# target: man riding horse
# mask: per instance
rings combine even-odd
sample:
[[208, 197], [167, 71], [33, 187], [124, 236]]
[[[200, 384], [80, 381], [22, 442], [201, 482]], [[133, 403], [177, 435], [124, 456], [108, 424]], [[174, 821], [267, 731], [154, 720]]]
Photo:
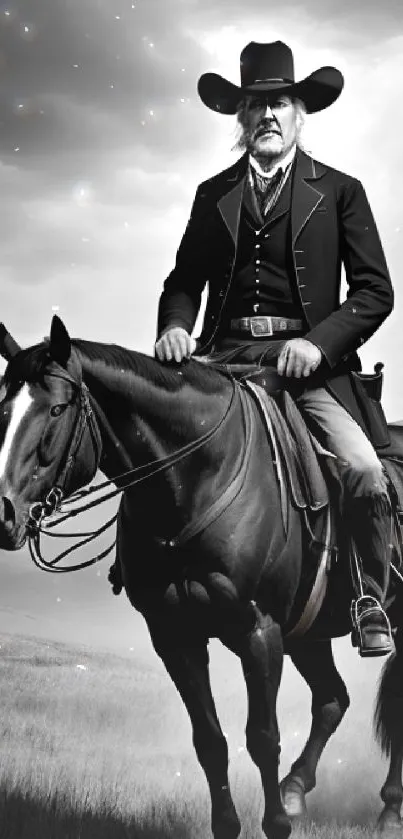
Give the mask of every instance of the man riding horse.
[[[344, 490], [344, 509], [363, 568], [364, 597], [360, 598], [356, 625], [361, 654], [386, 655], [393, 647], [389, 624], [383, 608], [389, 573], [391, 513], [384, 472], [367, 432], [355, 397], [351, 372], [362, 369], [356, 351], [373, 334], [393, 309], [393, 292], [385, 258], [373, 216], [360, 181], [314, 160], [301, 149], [300, 134], [306, 113], [315, 113], [331, 105], [340, 95], [344, 83], [341, 73], [333, 67], [322, 67], [300, 82], [295, 81], [292, 51], [280, 41], [268, 44], [250, 43], [241, 51], [241, 86], [234, 85], [215, 73], [202, 74], [197, 88], [203, 103], [216, 112], [237, 115], [240, 132], [238, 146], [245, 153], [233, 166], [199, 185], [174, 268], [165, 282], [159, 304], [157, 358], [178, 363], [195, 352], [205, 357], [276, 365], [278, 374], [299, 387], [295, 400], [311, 429], [336, 457]], [[191, 336], [206, 282], [209, 292], [202, 333], [197, 343]], [[339, 299], [342, 264], [349, 288], [347, 298], [341, 305]]]

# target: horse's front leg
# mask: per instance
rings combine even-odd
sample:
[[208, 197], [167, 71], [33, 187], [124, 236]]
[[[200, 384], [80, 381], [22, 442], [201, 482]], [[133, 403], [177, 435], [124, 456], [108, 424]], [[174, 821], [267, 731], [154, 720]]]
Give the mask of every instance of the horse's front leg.
[[335, 665], [330, 639], [322, 641], [302, 641], [290, 648], [290, 656], [294, 664], [311, 689], [312, 695], [312, 723], [309, 736], [301, 754], [292, 766], [289, 773], [280, 784], [284, 806], [289, 816], [294, 819], [303, 818], [306, 814], [305, 795], [316, 786], [316, 770], [321, 755], [330, 737], [338, 727], [349, 705], [349, 699], [346, 687]]
[[237, 652], [241, 659], [248, 692], [248, 717], [246, 729], [246, 737], [247, 747], [252, 759], [259, 769], [261, 776], [265, 801], [265, 810], [262, 825], [263, 831], [269, 839], [282, 839], [289, 836], [291, 829], [291, 823], [283, 808], [280, 794], [278, 773], [279, 769], [280, 740], [276, 712], [276, 700], [281, 677], [283, 660], [283, 648], [280, 627], [268, 616], [263, 617], [256, 607], [256, 624], [252, 631], [244, 638], [237, 643]]
[[210, 685], [207, 640], [170, 637], [165, 627], [163, 631], [151, 631], [154, 646], [179, 692], [190, 716], [193, 730], [193, 741], [198, 759], [205, 773], [210, 790], [212, 811], [211, 816], [211, 823], [214, 839], [236, 839], [239, 835], [241, 828], [230, 792], [228, 777], [228, 747], [218, 719]]

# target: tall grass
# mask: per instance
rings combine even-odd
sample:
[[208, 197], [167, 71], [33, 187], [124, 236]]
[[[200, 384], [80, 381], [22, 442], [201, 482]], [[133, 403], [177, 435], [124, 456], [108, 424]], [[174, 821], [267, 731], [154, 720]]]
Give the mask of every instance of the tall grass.
[[[0, 762], [0, 839], [133, 839], [207, 839], [210, 835], [207, 785], [192, 748], [190, 725], [182, 704], [167, 676], [156, 669], [121, 658], [30, 639], [2, 636], [0, 640], [1, 739]], [[231, 750], [231, 779], [234, 798], [243, 826], [242, 839], [257, 839], [261, 834], [260, 826], [263, 804], [259, 776], [242, 745]], [[363, 839], [370, 835], [364, 826], [325, 824], [326, 805], [321, 809], [316, 802], [316, 815], [321, 824], [294, 831], [296, 838], [331, 839]]]

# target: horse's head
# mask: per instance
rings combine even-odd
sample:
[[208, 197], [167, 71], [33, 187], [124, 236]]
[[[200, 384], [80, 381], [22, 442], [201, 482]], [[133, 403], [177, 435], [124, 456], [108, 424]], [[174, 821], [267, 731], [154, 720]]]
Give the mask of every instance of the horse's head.
[[87, 389], [83, 383], [81, 366], [77, 352], [72, 349], [70, 338], [61, 320], [54, 316], [49, 341], [22, 351], [8, 334], [2, 342], [2, 353], [9, 362], [0, 385], [0, 547], [9, 550], [18, 549], [25, 543], [30, 507], [37, 502], [44, 502], [53, 487], [58, 486], [68, 495], [92, 479], [96, 471], [99, 458], [99, 440], [97, 428], [89, 406]]

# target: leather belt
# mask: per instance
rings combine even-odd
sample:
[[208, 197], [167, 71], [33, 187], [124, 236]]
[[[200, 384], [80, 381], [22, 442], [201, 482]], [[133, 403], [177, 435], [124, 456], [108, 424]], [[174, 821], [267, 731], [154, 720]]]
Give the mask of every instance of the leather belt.
[[230, 320], [230, 325], [231, 331], [241, 331], [250, 333], [254, 337], [267, 337], [279, 332], [289, 332], [296, 331], [301, 332], [304, 326], [301, 319], [284, 318], [277, 316], [253, 316], [234, 319]]

